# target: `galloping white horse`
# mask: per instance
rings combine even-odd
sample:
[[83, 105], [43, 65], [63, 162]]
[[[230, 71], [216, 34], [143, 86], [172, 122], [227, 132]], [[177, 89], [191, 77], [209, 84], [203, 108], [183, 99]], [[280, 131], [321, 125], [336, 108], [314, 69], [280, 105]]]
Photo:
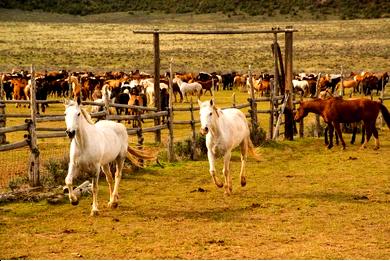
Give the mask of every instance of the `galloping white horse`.
[[[92, 180], [92, 185], [93, 199], [91, 215], [95, 215], [99, 214], [97, 197], [98, 191], [98, 183], [100, 168], [105, 173], [109, 188], [110, 196], [109, 207], [114, 208], [118, 207], [118, 191], [124, 163], [126, 157], [135, 164], [139, 165], [137, 158], [149, 160], [156, 158], [143, 152], [132, 148], [128, 144], [128, 139], [126, 127], [122, 124], [106, 120], [102, 120], [94, 124], [91, 120], [90, 115], [81, 107], [79, 98], [77, 102], [69, 101], [65, 106], [65, 111], [66, 133], [71, 140], [70, 149], [70, 158], [68, 172], [65, 181], [69, 191], [69, 198], [72, 205], [77, 205], [79, 200], [73, 192], [73, 178], [77, 177], [78, 173], [82, 171], [91, 174]], [[109, 165], [112, 161], [116, 163], [115, 184], [113, 189], [113, 180]]]
[[[202, 86], [201, 84], [197, 82], [189, 83], [183, 82], [180, 78], [176, 77], [173, 79], [173, 83], [177, 83], [183, 96], [185, 96], [187, 103], [188, 101], [187, 94], [193, 95], [197, 95], [198, 99], [199, 99], [202, 94]], [[183, 101], [184, 103], [184, 100]]]
[[253, 145], [250, 139], [250, 130], [244, 113], [237, 109], [233, 108], [223, 110], [216, 108], [214, 101], [213, 100], [202, 102], [199, 99], [201, 128], [200, 132], [202, 135], [206, 135], [206, 144], [208, 151], [207, 153], [210, 167], [210, 173], [215, 184], [219, 187], [223, 187], [224, 185], [215, 175], [215, 161], [217, 154], [223, 155], [224, 161], [223, 173], [225, 177], [225, 192], [228, 196], [232, 191], [232, 180], [229, 167], [231, 155], [231, 151], [236, 147], [240, 145], [241, 153], [241, 169], [240, 174], [241, 186], [246, 186], [245, 167], [248, 152], [256, 159], [259, 160], [259, 156], [255, 152]]

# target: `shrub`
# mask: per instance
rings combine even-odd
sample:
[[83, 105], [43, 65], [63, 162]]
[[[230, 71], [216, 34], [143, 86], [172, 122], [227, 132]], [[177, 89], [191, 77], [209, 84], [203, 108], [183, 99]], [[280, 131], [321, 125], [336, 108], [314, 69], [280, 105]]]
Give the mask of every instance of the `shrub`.
[[252, 128], [250, 131], [250, 137], [253, 144], [253, 145], [257, 147], [258, 146], [263, 145], [266, 140], [266, 131], [260, 127], [258, 127], [258, 128], [254, 130]]
[[183, 141], [177, 142], [174, 144], [174, 148], [175, 154], [178, 158], [182, 159], [186, 159], [203, 158], [207, 155], [207, 149], [205, 140], [205, 136], [200, 135], [196, 135], [195, 144], [195, 152], [193, 152], [193, 143], [192, 139], [188, 138]]

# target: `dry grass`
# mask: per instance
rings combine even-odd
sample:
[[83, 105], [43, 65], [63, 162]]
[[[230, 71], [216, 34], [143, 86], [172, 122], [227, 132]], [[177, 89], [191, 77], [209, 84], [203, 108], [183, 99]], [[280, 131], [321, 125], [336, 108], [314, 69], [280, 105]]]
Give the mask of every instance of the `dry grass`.
[[[134, 15], [118, 14], [87, 17], [83, 18], [45, 14], [42, 20], [42, 13], [25, 13], [18, 16], [0, 9], [3, 21], [0, 25], [0, 30], [5, 37], [0, 42], [0, 71], [9, 71], [13, 68], [28, 67], [33, 63], [39, 70], [65, 68], [71, 70], [90, 70], [95, 71], [140, 69], [149, 72], [153, 70], [152, 35], [136, 35], [131, 32], [138, 29], [199, 30], [232, 29], [249, 30], [270, 29], [277, 26], [282, 27], [293, 25], [299, 32], [294, 35], [294, 70], [310, 72], [339, 72], [342, 65], [346, 72], [365, 70], [378, 71], [389, 70], [389, 35], [385, 33], [390, 30], [389, 19], [339, 21], [341, 20], [303, 21], [265, 21], [255, 17], [229, 17], [214, 15]], [[174, 58], [174, 70], [183, 71], [231, 71], [246, 72], [249, 64], [256, 71], [272, 71], [272, 57], [270, 45], [273, 40], [273, 35], [210, 35], [206, 36], [186, 35], [162, 35], [161, 40], [161, 71], [167, 70], [170, 58]], [[280, 45], [284, 46], [284, 35], [279, 35]]]
[[[390, 255], [389, 240], [390, 232], [387, 217], [389, 211], [390, 191], [388, 175], [389, 169], [387, 156], [390, 151], [390, 134], [388, 130], [380, 132], [383, 147], [378, 151], [373, 151], [371, 147], [361, 152], [356, 144], [343, 151], [338, 147], [330, 151], [323, 149], [323, 139], [309, 138], [292, 142], [285, 142], [269, 147], [258, 149], [264, 159], [260, 162], [249, 161], [248, 166], [248, 186], [240, 189], [238, 180], [239, 156], [235, 152], [232, 162], [234, 191], [232, 196], [228, 197], [211, 183], [207, 161], [167, 164], [165, 168], [151, 167], [139, 172], [127, 174], [120, 187], [120, 207], [116, 210], [109, 210], [104, 206], [108, 197], [106, 184], [102, 180], [100, 194], [101, 216], [94, 218], [89, 217], [91, 198], [84, 198], [78, 207], [66, 205], [51, 206], [44, 202], [9, 204], [0, 207], [0, 250], [2, 259], [20, 258], [35, 259], [237, 259], [385, 259]], [[207, 192], [192, 192], [200, 187]], [[217, 167], [221, 169], [220, 160]]]

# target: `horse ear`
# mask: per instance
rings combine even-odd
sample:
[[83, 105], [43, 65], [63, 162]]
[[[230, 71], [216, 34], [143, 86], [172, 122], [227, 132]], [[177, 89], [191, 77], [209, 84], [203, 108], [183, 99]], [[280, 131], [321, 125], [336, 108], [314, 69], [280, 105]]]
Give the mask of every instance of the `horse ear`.
[[68, 99], [63, 99], [63, 104], [64, 106], [68, 106], [70, 102]]
[[77, 98], [77, 104], [80, 105], [81, 105], [81, 97], [79, 95]]
[[199, 99], [197, 100], [200, 107], [202, 105], [202, 103]]
[[211, 99], [210, 102], [210, 106], [216, 105], [215, 104], [214, 99]]

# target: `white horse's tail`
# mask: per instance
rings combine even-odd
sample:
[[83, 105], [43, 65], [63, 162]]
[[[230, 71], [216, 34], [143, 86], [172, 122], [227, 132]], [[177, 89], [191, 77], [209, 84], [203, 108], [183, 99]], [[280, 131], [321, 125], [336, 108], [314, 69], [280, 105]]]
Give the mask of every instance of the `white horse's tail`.
[[260, 156], [255, 150], [255, 148], [250, 138], [250, 136], [249, 136], [245, 139], [247, 139], [246, 145], [247, 143], [247, 148], [248, 154], [252, 156], [255, 160], [259, 161], [261, 160]]
[[161, 167], [161, 165], [158, 161], [157, 155], [149, 151], [145, 151], [133, 148], [130, 146], [129, 145], [127, 151], [128, 149], [127, 157], [135, 166], [140, 167], [144, 167], [139, 160], [151, 160], [149, 161], [155, 160]]

